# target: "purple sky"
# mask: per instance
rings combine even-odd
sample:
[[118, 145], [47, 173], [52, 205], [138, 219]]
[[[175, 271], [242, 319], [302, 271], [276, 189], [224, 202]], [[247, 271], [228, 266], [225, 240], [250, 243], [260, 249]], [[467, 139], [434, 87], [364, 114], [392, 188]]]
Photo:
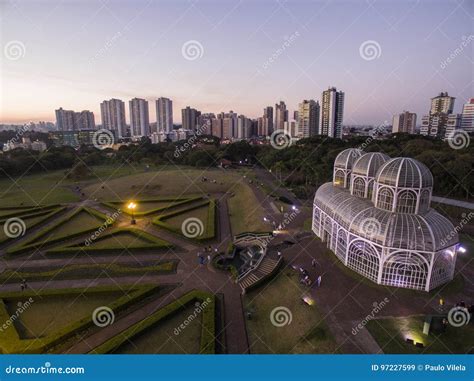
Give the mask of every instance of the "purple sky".
[[[429, 110], [429, 98], [444, 90], [457, 98], [455, 111], [460, 112], [463, 103], [474, 95], [472, 69], [474, 45], [472, 25], [474, 2], [469, 0], [411, 1], [233, 1], [171, 1], [130, 0], [126, 1], [0, 1], [1, 42], [2, 46], [0, 123], [54, 120], [54, 110], [59, 107], [76, 110], [88, 109], [95, 112], [96, 122], [100, 122], [99, 103], [114, 96], [125, 101], [128, 122], [128, 100], [136, 96], [150, 99], [150, 120], [155, 121], [155, 98], [162, 96], [173, 98], [175, 121], [180, 122], [180, 109], [187, 105], [209, 112], [234, 111], [252, 117], [261, 116], [264, 106], [284, 100], [292, 113], [302, 99], [320, 100], [322, 91], [331, 85], [346, 92], [344, 124], [379, 124], [405, 109], [416, 112], [419, 118]], [[203, 47], [197, 59], [186, 59], [182, 46], [193, 39]], [[362, 57], [359, 47], [367, 41], [375, 48], [375, 56]]]

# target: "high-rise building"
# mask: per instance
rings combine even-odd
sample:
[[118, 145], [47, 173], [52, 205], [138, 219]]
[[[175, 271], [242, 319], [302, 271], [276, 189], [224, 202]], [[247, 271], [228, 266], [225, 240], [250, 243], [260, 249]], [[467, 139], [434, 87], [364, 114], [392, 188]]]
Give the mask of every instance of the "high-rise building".
[[213, 135], [212, 130], [212, 121], [216, 118], [214, 113], [206, 113], [199, 115], [197, 119], [197, 132], [201, 135]]
[[212, 135], [220, 139], [222, 139], [223, 135], [223, 130], [222, 132], [223, 124], [223, 118], [220, 113], [217, 117], [217, 118], [212, 119], [211, 123]]
[[455, 131], [461, 129], [462, 121], [462, 114], [449, 114], [447, 118], [446, 125], [445, 136], [443, 137], [447, 139], [450, 138]]
[[344, 92], [338, 91], [335, 87], [331, 87], [322, 93], [322, 102], [321, 121], [320, 134], [336, 138], [342, 138], [342, 127], [344, 103]]
[[298, 128], [299, 130], [298, 135], [303, 138], [306, 138], [320, 134], [319, 133], [319, 129], [320, 107], [319, 102], [312, 100], [305, 100], [299, 104], [298, 115]]
[[259, 118], [258, 127], [258, 135], [261, 136], [266, 136], [270, 135], [273, 131], [274, 130], [273, 117], [273, 107], [269, 106], [268, 106], [264, 108], [264, 113], [262, 118]]
[[295, 138], [299, 136], [299, 133], [297, 129], [297, 125], [296, 121], [292, 120], [294, 121], [288, 121], [284, 123], [284, 130], [285, 134], [286, 134], [292, 138]]
[[201, 112], [195, 109], [188, 106], [184, 109], [182, 109], [182, 128], [188, 130], [193, 130], [193, 132], [196, 128], [197, 123], [198, 119], [197, 119], [201, 114]]
[[470, 98], [469, 102], [464, 104], [463, 107], [462, 115], [461, 128], [467, 132], [470, 133], [474, 133], [474, 98]]
[[83, 111], [75, 113], [75, 119], [74, 121], [76, 130], [87, 130], [94, 129], [96, 128], [95, 124], [95, 120], [93, 112], [87, 110], [83, 110]]
[[[284, 130], [284, 122], [288, 121], [288, 110], [287, 110], [285, 102], [281, 101], [277, 104], [275, 104], [275, 123], [274, 128], [280, 130]], [[274, 131], [270, 131], [270, 133], [272, 132]]]
[[437, 96], [431, 99], [431, 103], [430, 114], [435, 114], [440, 113], [451, 114], [453, 111], [455, 98], [448, 95], [448, 92], [442, 92]]
[[237, 114], [232, 111], [228, 113], [223, 114], [222, 129], [222, 138], [225, 139], [231, 139], [237, 136]]
[[172, 101], [167, 98], [161, 97], [156, 100], [156, 107], [157, 129], [158, 132], [163, 132], [168, 133], [173, 130], [173, 114]]
[[402, 112], [404, 113], [398, 114], [393, 116], [392, 127], [392, 133], [402, 133], [413, 134], [415, 133], [417, 116], [416, 113], [411, 113], [407, 111]]
[[56, 118], [56, 129], [59, 131], [74, 131], [75, 129], [75, 112], [71, 110], [65, 110], [62, 108], [58, 108], [60, 109], [55, 110]]
[[127, 135], [127, 127], [125, 117], [125, 104], [122, 100], [116, 99], [111, 99], [109, 100], [105, 100], [100, 104], [101, 112], [102, 128], [114, 132], [115, 136], [119, 138], [126, 137]]
[[431, 107], [428, 115], [423, 116], [419, 134], [444, 138], [445, 138], [448, 118], [448, 115], [453, 112], [455, 98], [449, 96], [447, 92], [442, 92], [437, 96], [431, 99]]
[[237, 121], [237, 127], [236, 132], [235, 134], [237, 139], [246, 139], [251, 137], [252, 135], [252, 120], [248, 118], [244, 115], [239, 115]]
[[148, 101], [138, 98], [134, 98], [129, 101], [130, 119], [130, 125], [131, 135], [134, 137], [150, 136], [149, 114]]

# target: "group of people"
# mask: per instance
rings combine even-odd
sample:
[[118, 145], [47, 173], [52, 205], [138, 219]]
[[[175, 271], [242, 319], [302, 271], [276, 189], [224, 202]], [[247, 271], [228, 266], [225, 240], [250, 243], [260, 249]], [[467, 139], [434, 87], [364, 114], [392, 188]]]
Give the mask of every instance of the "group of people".
[[206, 247], [205, 246], [204, 253], [200, 252], [197, 253], [198, 260], [200, 265], [203, 265], [207, 263], [210, 264], [211, 263], [212, 255], [213, 250], [216, 255], [218, 253], [218, 249], [216, 246], [214, 249], [209, 245], [210, 246]]
[[20, 284], [20, 288], [22, 292], [23, 291], [27, 289], [28, 287], [27, 283], [25, 279], [24, 278]]
[[[301, 283], [307, 286], [312, 286], [313, 284], [313, 282], [309, 276], [309, 274], [307, 270], [302, 267], [299, 268], [300, 274], [300, 283]], [[316, 283], [317, 287], [321, 287], [322, 275], [319, 275], [316, 279]]]

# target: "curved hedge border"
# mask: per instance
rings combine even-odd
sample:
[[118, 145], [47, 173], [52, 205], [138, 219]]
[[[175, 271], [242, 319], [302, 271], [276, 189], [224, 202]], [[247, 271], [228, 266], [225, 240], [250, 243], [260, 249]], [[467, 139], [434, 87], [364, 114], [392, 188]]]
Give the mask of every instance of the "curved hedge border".
[[203, 234], [199, 236], [194, 238], [195, 240], [202, 241], [210, 240], [216, 237], [216, 227], [217, 223], [216, 218], [216, 203], [214, 199], [210, 199], [186, 209], [182, 209], [164, 214], [154, 218], [151, 222], [155, 225], [166, 229], [181, 236], [183, 236], [181, 229], [173, 226], [165, 222], [166, 219], [190, 212], [191, 211], [202, 207], [208, 205], [208, 214], [206, 224], [206, 229]]
[[[0, 207], [0, 214], [0, 219], [4, 219], [12, 217], [22, 217], [26, 215], [39, 213], [40, 212], [55, 209], [62, 206], [59, 204], [49, 204], [51, 205], [38, 206], [34, 206], [12, 207]], [[1, 214], [1, 212], [5, 211], [9, 211], [14, 210], [16, 211], [5, 214]]]
[[[53, 209], [45, 209], [47, 210], [42, 209], [35, 213], [15, 215], [23, 220], [29, 218], [33, 218], [40, 217], [44, 216], [45, 217], [33, 223], [25, 222], [26, 226], [26, 230], [30, 229], [44, 222], [55, 215], [65, 210], [65, 207], [58, 207]], [[0, 219], [0, 225], [4, 224], [9, 218], [12, 218], [12, 215], [9, 215], [9, 217], [1, 216]], [[3, 237], [5, 238], [0, 238], [0, 243], [2, 243], [15, 239], [7, 236]]]
[[[104, 214], [96, 210], [85, 207], [79, 207], [71, 213], [58, 221], [51, 226], [40, 231], [31, 237], [25, 242], [19, 245], [12, 247], [7, 250], [7, 254], [15, 254], [24, 252], [33, 249], [35, 249], [45, 244], [55, 243], [71, 239], [96, 230], [105, 224], [108, 226], [113, 224], [115, 221], [109, 218]], [[103, 222], [88, 228], [77, 231], [66, 236], [43, 240], [40, 239], [68, 221], [81, 212], [85, 212], [99, 219], [103, 219]]]
[[[114, 252], [126, 250], [131, 252], [138, 250], [142, 251], [147, 250], [152, 250], [165, 249], [173, 247], [172, 244], [153, 235], [141, 230], [132, 228], [118, 228], [113, 231], [101, 235], [88, 246], [84, 245], [80, 246], [68, 245], [57, 247], [47, 250], [47, 253], [64, 254], [81, 251], [89, 253], [93, 253], [97, 254]], [[135, 246], [129, 247], [109, 247], [95, 248], [93, 244], [102, 240], [124, 233], [129, 233], [150, 243], [146, 244], [140, 243]]]
[[[199, 200], [203, 198], [202, 196], [197, 196], [190, 198], [182, 198], [166, 197], [154, 199], [137, 200], [136, 202], [139, 206], [141, 204], [145, 204], [148, 202], [173, 201], [177, 201], [174, 204], [161, 207], [142, 212], [138, 211], [133, 213], [135, 217], [144, 216], [167, 210]], [[126, 202], [120, 201], [111, 201], [107, 202], [102, 202], [102, 204], [117, 211], [117, 206], [122, 206], [126, 204]], [[130, 216], [132, 213], [125, 208], [121, 208], [122, 212]]]
[[211, 301], [202, 311], [202, 325], [200, 341], [200, 354], [215, 354], [215, 297], [213, 294], [197, 290], [193, 290], [160, 309], [145, 319], [126, 329], [114, 337], [105, 342], [88, 353], [101, 354], [111, 353], [127, 341], [131, 340], [143, 331], [155, 325], [165, 318], [182, 310], [197, 300], [201, 302], [209, 298]]
[[[72, 336], [94, 325], [92, 318], [92, 314], [89, 315], [60, 329], [53, 334], [43, 338], [31, 339], [20, 339], [20, 338], [13, 324], [4, 329], [1, 325], [2, 331], [2, 339], [0, 342], [0, 349], [2, 353], [26, 353], [24, 354], [42, 353], [66, 340]], [[3, 301], [4, 298], [26, 298], [31, 297], [59, 295], [81, 293], [85, 293], [83, 288], [77, 289], [44, 290], [40, 291], [26, 290], [22, 292], [8, 292], [0, 294], [0, 321], [4, 322], [11, 321], [10, 316]], [[124, 295], [108, 305], [116, 315], [133, 304], [145, 298], [158, 291], [160, 287], [153, 285], [146, 286], [132, 287], [127, 295]], [[86, 293], [93, 293], [116, 292], [121, 290], [115, 287], [105, 286], [86, 289]]]

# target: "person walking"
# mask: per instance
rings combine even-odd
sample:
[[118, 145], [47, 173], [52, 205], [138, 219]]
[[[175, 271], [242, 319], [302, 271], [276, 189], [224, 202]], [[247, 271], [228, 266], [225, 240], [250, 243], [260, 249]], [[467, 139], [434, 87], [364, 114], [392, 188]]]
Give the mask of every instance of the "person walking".
[[313, 258], [311, 264], [314, 269], [316, 266], [316, 260], [314, 259]]
[[320, 274], [317, 279], [317, 287], [320, 287], [321, 283], [322, 277]]

